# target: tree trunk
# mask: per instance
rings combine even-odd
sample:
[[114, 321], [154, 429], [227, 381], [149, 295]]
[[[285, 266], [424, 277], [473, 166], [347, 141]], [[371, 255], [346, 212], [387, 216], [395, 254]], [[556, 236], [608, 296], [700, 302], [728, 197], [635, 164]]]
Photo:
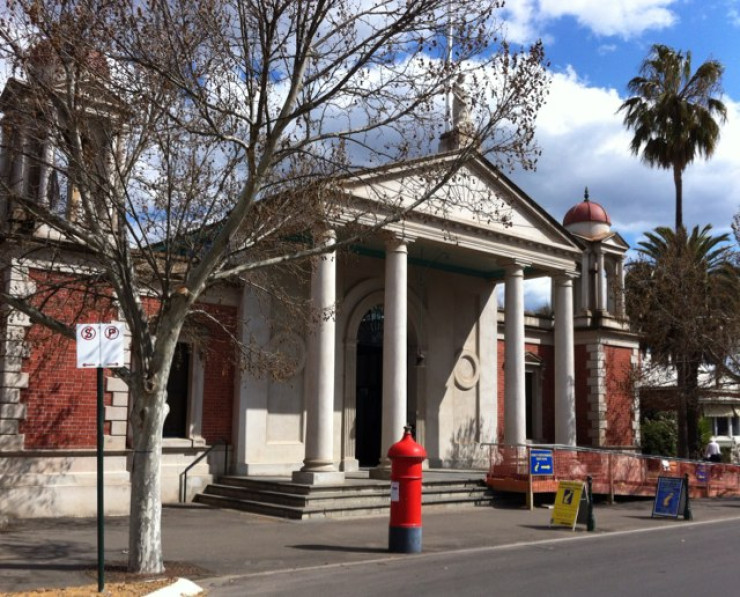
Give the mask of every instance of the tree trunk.
[[682, 170], [679, 165], [674, 164], [673, 169], [673, 173], [675, 189], [675, 231], [678, 232], [683, 226], [682, 192]]
[[678, 458], [689, 458], [688, 412], [688, 408], [687, 385], [686, 380], [688, 374], [686, 358], [682, 355], [676, 359], [678, 405], [677, 430], [678, 434], [677, 441], [677, 446]]
[[141, 390], [142, 396], [133, 396], [135, 406], [131, 416], [133, 447], [129, 533], [129, 553], [128, 568], [130, 572], [153, 574], [158, 574], [164, 571], [162, 552], [161, 523], [161, 470], [162, 432], [165, 415], [165, 386], [161, 386], [158, 391], [147, 393]]
[[701, 441], [699, 425], [700, 414], [698, 390], [698, 357], [687, 363], [686, 391], [687, 401], [687, 429], [689, 458], [701, 459], [703, 448]]

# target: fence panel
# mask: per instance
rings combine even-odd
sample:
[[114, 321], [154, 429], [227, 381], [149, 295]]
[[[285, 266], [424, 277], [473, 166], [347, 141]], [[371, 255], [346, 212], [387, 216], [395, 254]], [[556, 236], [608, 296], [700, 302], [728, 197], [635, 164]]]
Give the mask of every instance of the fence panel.
[[[488, 485], [495, 489], [523, 492], [531, 490], [536, 493], [551, 492], [557, 488], [557, 482], [561, 480], [586, 480], [589, 475], [592, 479], [594, 493], [611, 495], [654, 495], [659, 476], [688, 476], [691, 496], [721, 496], [740, 495], [740, 466], [699, 462], [603, 450], [542, 445], [530, 446], [517, 446], [498, 444], [490, 444], [490, 463], [487, 479]], [[530, 476], [530, 452], [533, 448], [551, 450], [553, 455], [553, 475]]]

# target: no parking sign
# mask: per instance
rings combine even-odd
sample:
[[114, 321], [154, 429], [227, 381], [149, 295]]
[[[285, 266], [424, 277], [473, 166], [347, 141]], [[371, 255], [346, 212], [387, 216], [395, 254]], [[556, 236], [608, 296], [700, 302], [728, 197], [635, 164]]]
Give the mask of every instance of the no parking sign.
[[76, 325], [77, 368], [94, 368], [103, 367], [112, 368], [124, 366], [124, 324], [120, 322], [113, 322], [109, 323], [85, 323]]

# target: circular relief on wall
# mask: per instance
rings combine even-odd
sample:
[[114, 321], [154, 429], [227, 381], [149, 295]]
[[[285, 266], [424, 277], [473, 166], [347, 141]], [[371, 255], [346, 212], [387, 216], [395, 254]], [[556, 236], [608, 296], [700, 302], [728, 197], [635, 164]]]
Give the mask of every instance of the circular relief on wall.
[[276, 334], [271, 340], [268, 347], [268, 351], [279, 357], [278, 367], [280, 371], [278, 377], [283, 379], [295, 376], [304, 369], [306, 361], [306, 347], [304, 339], [299, 335], [291, 331], [284, 331]]
[[471, 389], [478, 382], [480, 375], [480, 364], [478, 358], [474, 353], [467, 351], [462, 351], [459, 355], [453, 371], [454, 378], [456, 383], [461, 389], [466, 390]]

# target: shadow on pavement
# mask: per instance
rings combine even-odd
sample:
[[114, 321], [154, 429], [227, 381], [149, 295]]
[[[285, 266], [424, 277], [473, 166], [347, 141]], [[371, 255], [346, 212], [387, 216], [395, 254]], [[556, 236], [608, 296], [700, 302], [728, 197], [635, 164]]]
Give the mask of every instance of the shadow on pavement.
[[29, 545], [21, 543], [13, 543], [6, 540], [3, 546], [3, 550], [8, 554], [2, 559], [7, 560], [20, 560], [24, 563], [65, 559], [87, 559], [90, 553], [90, 549], [88, 545], [80, 543], [62, 542], [46, 542], [42, 544], [33, 544]]
[[389, 553], [388, 549], [382, 548], [353, 547], [349, 546], [331, 545], [307, 544], [305, 545], [293, 545], [288, 547], [295, 549], [310, 551], [346, 552], [349, 553], [381, 553], [385, 554]]

